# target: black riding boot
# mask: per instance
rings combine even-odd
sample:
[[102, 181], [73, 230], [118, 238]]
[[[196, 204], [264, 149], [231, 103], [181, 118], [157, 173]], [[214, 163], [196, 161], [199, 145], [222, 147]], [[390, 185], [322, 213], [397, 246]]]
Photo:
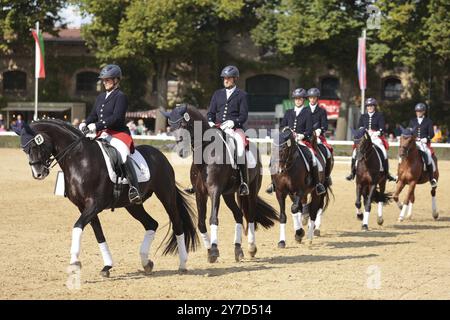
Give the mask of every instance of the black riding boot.
[[326, 192], [326, 189], [322, 183], [320, 183], [319, 172], [318, 165], [314, 166], [313, 166], [312, 172], [313, 176], [313, 183], [316, 187], [316, 192], [319, 196], [320, 195]]
[[437, 186], [437, 182], [435, 178], [434, 177], [433, 167], [432, 164], [425, 166], [427, 167], [427, 171], [429, 175], [429, 179], [430, 183], [433, 188]]
[[396, 181], [397, 179], [390, 174], [389, 169], [389, 161], [390, 160], [386, 159], [384, 161], [384, 167], [386, 174], [387, 180], [393, 182], [391, 181]]
[[351, 163], [351, 173], [345, 178], [349, 181], [353, 180], [355, 177], [356, 173], [356, 169], [355, 165], [356, 163], [356, 159], [354, 158], [352, 158]]
[[138, 186], [138, 181], [136, 173], [130, 156], [128, 156], [126, 161], [124, 164], [124, 166], [128, 182], [129, 182], [129, 201], [134, 204], [142, 204], [142, 200], [139, 191]]
[[241, 183], [239, 189], [239, 193], [241, 196], [245, 196], [249, 195], [248, 178], [248, 169], [246, 163], [238, 165], [241, 179]]

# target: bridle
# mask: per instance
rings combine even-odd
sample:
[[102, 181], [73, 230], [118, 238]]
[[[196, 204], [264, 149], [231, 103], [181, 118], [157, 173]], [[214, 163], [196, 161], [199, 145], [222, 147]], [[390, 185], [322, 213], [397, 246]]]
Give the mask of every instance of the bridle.
[[[295, 152], [290, 151], [289, 150], [288, 155], [284, 162], [285, 164], [284, 168], [280, 168], [278, 173], [282, 173], [288, 171], [293, 167], [294, 163], [294, 158]], [[283, 143], [276, 143], [275, 140], [271, 143], [276, 147], [279, 148], [285, 145], [290, 149], [292, 146], [292, 141], [290, 135], [287, 140], [282, 142]], [[278, 161], [280, 162], [280, 158]]]
[[30, 153], [26, 149], [30, 150], [32, 146], [31, 144], [34, 143], [35, 146], [41, 148], [46, 148], [46, 153], [50, 154], [49, 158], [43, 161], [44, 160], [29, 161], [30, 166], [42, 164], [47, 170], [49, 170], [57, 165], [56, 164], [60, 163], [65, 156], [84, 138], [84, 136], [80, 136], [73, 142], [56, 155], [54, 157], [49, 151], [46, 147], [44, 143], [45, 142], [44, 138], [41, 134], [37, 134], [34, 138], [29, 141], [24, 145], [21, 146], [24, 151], [28, 154]]
[[[414, 142], [412, 139], [413, 142], [408, 142], [407, 147], [405, 146], [399, 146], [399, 156], [404, 159], [408, 158], [410, 152], [413, 146]], [[410, 137], [412, 136], [406, 135], [401, 135], [404, 137]], [[403, 150], [402, 154], [401, 152], [400, 154], [400, 150]]]

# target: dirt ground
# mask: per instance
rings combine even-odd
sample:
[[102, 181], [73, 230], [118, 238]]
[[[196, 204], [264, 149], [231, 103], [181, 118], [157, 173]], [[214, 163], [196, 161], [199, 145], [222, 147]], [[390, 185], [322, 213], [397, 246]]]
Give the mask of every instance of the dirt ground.
[[[360, 232], [360, 222], [355, 218], [354, 199], [354, 184], [344, 180], [349, 164], [337, 163], [333, 174], [335, 199], [324, 214], [321, 238], [315, 238], [312, 245], [294, 242], [292, 219], [288, 216], [286, 249], [278, 249], [279, 225], [267, 231], [259, 230], [256, 234], [258, 252], [256, 258], [250, 259], [245, 249], [246, 259], [240, 263], [234, 262], [234, 221], [230, 211], [222, 204], [220, 212], [219, 247], [221, 256], [216, 264], [206, 262], [206, 250], [202, 247], [189, 255], [188, 274], [178, 275], [178, 256], [162, 256], [156, 249], [166, 233], [168, 217], [159, 201], [153, 197], [145, 203], [145, 207], [160, 224], [151, 252], [151, 258], [155, 263], [154, 273], [149, 276], [143, 274], [138, 251], [145, 230], [123, 209], [102, 212], [100, 216], [115, 265], [108, 280], [100, 277], [99, 272], [102, 267], [102, 259], [91, 228], [87, 227], [83, 235], [81, 259], [83, 265], [79, 283], [68, 280], [67, 268], [69, 259], [71, 229], [78, 215], [76, 207], [67, 199], [53, 195], [56, 173], [56, 169], [43, 181], [33, 180], [25, 153], [17, 149], [0, 149], [0, 214], [2, 221], [0, 227], [0, 299], [450, 299], [450, 200], [444, 191], [450, 188], [450, 162], [440, 162], [441, 176], [437, 194], [437, 202], [440, 215], [438, 222], [431, 218], [431, 202], [428, 185], [418, 186], [412, 221], [397, 222], [399, 211], [394, 203], [384, 208], [385, 225], [380, 228], [376, 223], [376, 206], [372, 207], [369, 233]], [[176, 177], [183, 187], [188, 185], [189, 161], [176, 165]], [[278, 209], [275, 197], [267, 195], [261, 190], [260, 195]], [[265, 175], [262, 188], [268, 184], [269, 176]], [[387, 191], [394, 191], [392, 182]], [[396, 168], [393, 160], [390, 168]]]

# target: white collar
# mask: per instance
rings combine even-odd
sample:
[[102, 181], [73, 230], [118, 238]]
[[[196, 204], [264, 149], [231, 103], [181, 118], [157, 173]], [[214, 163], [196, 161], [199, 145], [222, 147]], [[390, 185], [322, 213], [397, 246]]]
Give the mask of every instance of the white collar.
[[368, 113], [369, 117], [372, 117], [375, 112], [370, 113], [369, 111]]
[[312, 105], [311, 103], [310, 107], [313, 112], [314, 112], [316, 108], [318, 105], [319, 104]]
[[294, 110], [296, 114], [297, 117], [298, 115], [302, 110], [304, 107], [304, 105], [303, 105], [299, 107], [295, 106], [294, 109]]
[[105, 100], [107, 99], [109, 95], [117, 89], [117, 87], [113, 88], [111, 91], [107, 91], [106, 93]]

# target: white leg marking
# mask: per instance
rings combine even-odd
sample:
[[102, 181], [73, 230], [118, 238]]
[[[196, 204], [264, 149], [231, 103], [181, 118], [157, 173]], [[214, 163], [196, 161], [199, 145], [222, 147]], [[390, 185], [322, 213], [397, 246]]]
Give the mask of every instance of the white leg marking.
[[249, 223], [248, 226], [248, 243], [250, 244], [254, 244], [256, 240], [255, 237], [255, 227], [254, 223]]
[[218, 244], [218, 226], [216, 225], [211, 224], [210, 226], [211, 232], [211, 244]]
[[234, 243], [237, 244], [241, 244], [242, 240], [242, 228], [243, 228], [242, 224], [236, 223], [235, 228], [235, 234]]
[[437, 207], [436, 200], [435, 196], [432, 196], [432, 210], [434, 214], [437, 212]]
[[75, 227], [72, 231], [72, 242], [70, 252], [71, 255], [70, 264], [72, 264], [79, 261], [79, 257], [81, 246], [81, 238], [83, 230], [81, 228]]
[[300, 217], [300, 213], [295, 213], [297, 214], [292, 214], [293, 221], [294, 231], [296, 231], [302, 228], [301, 226]]
[[186, 269], [186, 265], [188, 257], [188, 256], [185, 244], [185, 239], [184, 232], [183, 234], [176, 236], [178, 249], [179, 257], [180, 262], [179, 269]]
[[204, 245], [206, 249], [210, 249], [211, 248], [211, 244], [209, 236], [207, 232], [205, 233], [201, 233], [201, 237], [203, 241]]
[[308, 236], [307, 236], [310, 241], [312, 241], [314, 232], [315, 224], [315, 222], [310, 219], [308, 225]]
[[104, 266], [113, 266], [112, 256], [111, 255], [107, 242], [102, 242], [104, 243], [99, 243], [99, 246], [103, 260], [104, 264]]
[[147, 230], [145, 233], [144, 238], [141, 244], [140, 249], [140, 254], [142, 266], [144, 267], [146, 266], [148, 262], [148, 258], [150, 250], [150, 248], [155, 236], [155, 231], [153, 230]]
[[363, 219], [363, 225], [368, 225], [369, 221], [369, 214], [371, 213], [367, 212], [364, 212]]
[[316, 219], [315, 222], [315, 227], [316, 229], [320, 229], [322, 216], [323, 214], [323, 209], [319, 209], [317, 213]]
[[401, 212], [399, 217], [399, 221], [403, 221], [404, 219], [404, 217], [406, 213], [406, 211], [408, 207], [406, 204], [403, 204]]
[[409, 202], [408, 209], [407, 218], [411, 218], [412, 214], [413, 204], [412, 202]]
[[383, 213], [383, 202], [378, 202], [378, 216], [381, 217], [382, 217]]
[[280, 239], [278, 240], [282, 241], [286, 241], [286, 224], [284, 223], [280, 223]]

